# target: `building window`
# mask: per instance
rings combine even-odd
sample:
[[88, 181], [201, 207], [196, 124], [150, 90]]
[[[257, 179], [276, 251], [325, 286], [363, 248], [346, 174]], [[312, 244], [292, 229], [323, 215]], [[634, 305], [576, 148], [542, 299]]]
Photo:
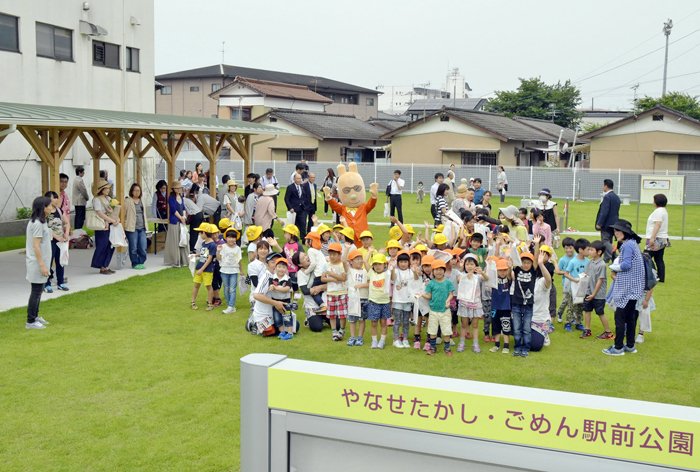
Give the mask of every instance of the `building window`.
[[678, 154], [678, 171], [700, 171], [700, 155], [696, 154]]
[[47, 24], [36, 22], [36, 38], [37, 56], [52, 58], [58, 60], [73, 61], [72, 30], [67, 29]]
[[664, 115], [662, 114], [655, 114], [652, 116], [652, 120], [655, 121], [663, 121], [664, 119]]
[[348, 104], [357, 105], [358, 103], [358, 96], [356, 95], [342, 95], [336, 97], [335, 101], [344, 104]]
[[0, 50], [19, 52], [18, 27], [18, 17], [2, 14], [0, 14]]
[[199, 92], [200, 90], [199, 86], [190, 86], [190, 92]]
[[130, 47], [126, 47], [126, 70], [133, 72], [140, 72], [140, 50], [136, 48]]
[[234, 120], [247, 121], [251, 121], [251, 107], [245, 107], [241, 108], [235, 107], [231, 107], [231, 119]]
[[116, 69], [120, 69], [120, 46], [115, 44], [98, 41], [93, 41], [93, 65]]
[[366, 106], [373, 106], [375, 105], [375, 101], [374, 98], [366, 98]]
[[287, 152], [287, 161], [301, 161], [302, 159], [308, 161], [316, 161], [317, 157], [317, 151], [314, 149], [288, 149]]
[[496, 165], [497, 163], [497, 152], [463, 152], [461, 158], [461, 165], [483, 166]]
[[161, 89], [161, 95], [171, 95], [172, 93], [172, 86], [163, 86]]
[[221, 84], [217, 83], [212, 83], [211, 86], [211, 91], [212, 93], [217, 91], [221, 89], [222, 88]]

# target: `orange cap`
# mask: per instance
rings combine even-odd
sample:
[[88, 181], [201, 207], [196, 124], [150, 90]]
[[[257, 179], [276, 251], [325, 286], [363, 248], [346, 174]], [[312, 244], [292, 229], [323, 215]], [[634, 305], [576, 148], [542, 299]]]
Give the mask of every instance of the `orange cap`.
[[426, 256], [423, 256], [421, 261], [421, 265], [432, 265], [432, 264], [434, 261], [435, 260], [433, 256], [428, 255], [424, 255]]
[[509, 268], [508, 264], [506, 260], [507, 259], [499, 258], [496, 261], [496, 269], [499, 270], [508, 270]]
[[285, 258], [281, 257], [274, 260], [275, 265], [280, 264], [278, 263], [283, 263], [288, 266], [289, 264], [288, 260]]
[[446, 269], [446, 264], [444, 261], [440, 260], [434, 260], [431, 265], [432, 269], [434, 270], [439, 268]]
[[533, 263], [535, 259], [533, 254], [529, 252], [524, 252], [520, 254], [520, 257], [521, 259], [525, 258], [530, 259]]
[[334, 251], [332, 252], [342, 253], [342, 245], [339, 243], [332, 243], [328, 245], [328, 251]]
[[354, 249], [350, 251], [348, 255], [348, 261], [351, 261], [358, 257], [363, 257], [363, 256], [362, 252], [357, 249]]

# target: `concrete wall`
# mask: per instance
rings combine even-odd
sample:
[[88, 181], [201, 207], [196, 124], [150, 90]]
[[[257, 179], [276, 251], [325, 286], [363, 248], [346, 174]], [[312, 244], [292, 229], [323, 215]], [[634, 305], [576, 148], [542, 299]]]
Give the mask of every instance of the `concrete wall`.
[[[362, 120], [367, 120], [378, 116], [378, 94], [358, 94], [358, 105], [338, 103], [335, 102], [326, 106], [326, 112], [331, 114], [350, 115]], [[371, 99], [374, 101], [374, 105], [367, 105], [367, 99]]]
[[590, 165], [591, 169], [614, 168], [641, 170], [678, 170], [677, 155], [667, 155], [657, 154], [653, 151], [677, 151], [700, 152], [700, 136], [682, 134], [659, 131], [652, 131], [630, 134], [602, 135], [591, 140]]
[[391, 156], [392, 162], [401, 163], [431, 163], [440, 164], [454, 162], [458, 165], [462, 155], [458, 152], [442, 151], [442, 149], [501, 150], [501, 143], [497, 138], [478, 136], [472, 136], [443, 131], [425, 134], [393, 137], [391, 145]]
[[[175, 80], [161, 81], [162, 84], [171, 87], [172, 93], [169, 95], [162, 94], [162, 90], [155, 92], [155, 113], [164, 114], [183, 116], [216, 117], [218, 102], [208, 96], [212, 91], [212, 84], [222, 84], [222, 78], [218, 77], [212, 77], [210, 78], [204, 78], [184, 80]], [[190, 91], [190, 87], [199, 87], [199, 90], [195, 92]]]
[[[152, 113], [154, 109], [154, 11], [153, 0], [90, 0], [90, 10], [83, 11], [83, 0], [34, 0], [30, 1], [0, 0], [0, 12], [19, 17], [19, 53], [0, 50], [0, 75], [2, 82], [0, 89], [0, 101], [48, 105], [119, 110]], [[17, 206], [31, 206], [32, 199], [41, 192], [40, 166], [36, 155], [19, 133], [13, 133], [0, 146], [0, 164], [8, 177], [0, 187], [0, 220], [14, 219]], [[62, 61], [36, 56], [36, 21], [72, 30], [73, 61]], [[80, 19], [99, 25], [107, 30], [108, 34], [94, 39], [120, 45], [120, 70], [92, 65], [92, 38], [79, 33]], [[89, 156], [78, 141], [69, 152], [60, 170], [73, 178], [75, 165], [86, 165], [86, 183], [90, 186], [92, 173]], [[140, 72], [126, 72], [126, 46], [140, 49]], [[114, 176], [112, 163], [104, 158], [100, 166], [111, 169]], [[131, 25], [131, 16], [138, 20], [139, 25]]]

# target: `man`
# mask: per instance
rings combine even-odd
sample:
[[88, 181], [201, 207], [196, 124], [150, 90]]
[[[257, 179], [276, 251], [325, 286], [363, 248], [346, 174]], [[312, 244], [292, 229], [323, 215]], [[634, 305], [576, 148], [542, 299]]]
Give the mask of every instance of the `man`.
[[285, 195], [285, 203], [287, 210], [295, 214], [295, 225], [299, 228], [302, 242], [307, 232], [307, 215], [306, 210], [309, 205], [310, 198], [308, 185], [303, 185], [301, 173], [295, 173], [293, 183], [287, 187]]
[[85, 221], [86, 211], [86, 205], [90, 198], [89, 194], [87, 191], [83, 178], [85, 171], [84, 167], [78, 166], [75, 171], [76, 177], [74, 181], [72, 192], [72, 198], [75, 209], [75, 220], [74, 224], [76, 229], [82, 229]]
[[[401, 170], [394, 170], [393, 178], [390, 182], [389, 196], [390, 204], [390, 216], [393, 217], [396, 210], [398, 220], [403, 224], [402, 203], [402, 193], [405, 183], [405, 182], [401, 177]], [[390, 226], [394, 226], [392, 222]]]
[[[197, 206], [202, 209], [204, 218], [214, 217], [214, 224], [218, 224], [221, 214], [221, 204], [217, 199], [205, 193], [199, 191], [199, 184], [193, 184], [192, 189], [194, 192]], [[195, 191], [195, 186], [197, 187]]]
[[[272, 185], [275, 189], [279, 190], [279, 184], [278, 180], [274, 174], [273, 168], [267, 168], [264, 175], [261, 180], [263, 188], [267, 188], [268, 185]], [[277, 193], [272, 198], [274, 202], [276, 209], [277, 203]]]
[[444, 175], [441, 173], [436, 173], [434, 177], [435, 183], [431, 186], [430, 193], [430, 201], [431, 205], [430, 209], [432, 217], [435, 218], [436, 216], [436, 206], [437, 190], [440, 185], [444, 182]]
[[482, 186], [482, 178], [475, 178], [473, 183], [474, 193], [474, 198], [473, 200], [475, 205], [480, 205], [482, 202], [484, 194], [486, 190]]
[[307, 166], [302, 162], [301, 162], [296, 164], [294, 172], [291, 174], [290, 179], [290, 184], [294, 184], [295, 175], [299, 175], [301, 178], [303, 184], [304, 178], [303, 172], [307, 169]]
[[244, 218], [243, 222], [246, 226], [254, 224], [254, 214], [257, 200], [263, 192], [263, 188], [260, 183], [254, 183], [252, 186], [252, 190], [246, 198], [244, 206]]
[[308, 175], [308, 180], [305, 186], [308, 187], [309, 199], [307, 203], [306, 211], [308, 220], [306, 232], [310, 232], [313, 225], [312, 219], [315, 214], [317, 210], [317, 201], [318, 189], [315, 183], [316, 175], [310, 171]]
[[[59, 173], [59, 197], [60, 207], [61, 211], [65, 218], [69, 226], [70, 226], [70, 215], [71, 205], [70, 200], [66, 192], [69, 180], [69, 176], [64, 173]], [[66, 234], [70, 234], [70, 227], [68, 228], [66, 230]]]
[[617, 223], [619, 218], [620, 198], [613, 192], [614, 182], [610, 179], [605, 179], [603, 183], [603, 190], [604, 194], [597, 213], [596, 219], [595, 228], [601, 232], [601, 239], [605, 246], [604, 262], [609, 263], [612, 259], [612, 239], [614, 231], [611, 226]]

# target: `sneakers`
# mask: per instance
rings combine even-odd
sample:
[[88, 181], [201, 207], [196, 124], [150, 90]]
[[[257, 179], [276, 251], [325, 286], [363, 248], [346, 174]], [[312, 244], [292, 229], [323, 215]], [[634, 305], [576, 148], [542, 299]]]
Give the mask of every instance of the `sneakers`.
[[208, 302], [206, 309], [206, 311], [212, 311], [216, 305], [214, 304], [209, 304]]
[[339, 338], [339, 340], [342, 340], [344, 337], [345, 332], [344, 329], [340, 329], [338, 332]]
[[40, 323], [45, 326], [49, 325], [50, 323], [46, 320], [39, 316], [37, 317], [36, 317], [35, 321]]
[[423, 350], [427, 352], [427, 351], [431, 350], [430, 342], [426, 341], [424, 346], [423, 349]]
[[641, 333], [639, 333], [636, 338], [635, 341], [635, 343], [644, 343], [644, 335]]
[[236, 308], [229, 306], [225, 309], [224, 309], [222, 313], [225, 314], [230, 314], [234, 312]]
[[612, 339], [614, 338], [614, 334], [611, 332], [604, 332], [596, 337], [598, 338], [596, 339]]
[[623, 349], [625, 353], [627, 353], [634, 354], [638, 352], [636, 348], [634, 346], [632, 347], [624, 346]]
[[363, 338], [361, 337], [356, 337], [355, 340], [355, 346], [363, 346], [364, 342]]
[[350, 337], [346, 344], [348, 345], [346, 346], [355, 346], [355, 339], [354, 337]]
[[385, 345], [385, 340], [381, 339], [378, 341], [377, 348], [380, 349], [384, 349]]
[[32, 323], [26, 323], [25, 326], [26, 329], [44, 329], [47, 327], [38, 321], [36, 321]]
[[626, 353], [624, 349], [617, 349], [613, 346], [608, 347], [610, 348], [604, 349], [602, 351], [603, 353], [610, 356], [622, 356]]
[[432, 356], [436, 353], [435, 352], [430, 346], [429, 349], [426, 350], [426, 355], [431, 356]]
[[419, 341], [414, 341], [413, 348], [417, 350], [420, 350], [421, 348], [421, 342]]
[[438, 337], [437, 339], [436, 337], [436, 345], [440, 345], [443, 341], [442, 338]]
[[578, 323], [578, 324], [575, 325], [576, 330], [583, 331], [585, 331], [585, 328], [583, 324]]
[[481, 353], [480, 345], [476, 344], [472, 346], [472, 351], [475, 353]]
[[398, 348], [403, 348], [403, 346], [402, 342], [398, 339], [396, 339], [393, 343], [393, 347]]
[[494, 342], [495, 340], [494, 338], [488, 335], [485, 335], [483, 339], [483, 340], [485, 343]]
[[508, 354], [510, 353], [510, 349], [504, 347], [501, 352], [504, 354]]
[[489, 349], [489, 352], [495, 353], [499, 351], [499, 346], [494, 346]]
[[337, 330], [333, 330], [332, 335], [332, 340], [335, 341], [339, 341], [341, 338], [338, 331]]
[[410, 344], [408, 340], [406, 339], [405, 338], [402, 342], [403, 349], [404, 348], [410, 348]]
[[564, 328], [567, 332], [571, 332], [572, 331], [572, 327], [571, 323], [567, 322], [564, 327]]
[[519, 357], [521, 355], [521, 351], [520, 350], [516, 348], [515, 350], [514, 348], [513, 355], [515, 357]]
[[392, 326], [394, 325], [394, 321], [393, 318], [389, 318], [387, 321], [387, 326]]
[[460, 342], [457, 348], [457, 352], [463, 352], [465, 349], [465, 344], [462, 342]]
[[591, 330], [587, 329], [584, 329], [580, 336], [581, 340], [582, 339], [593, 336]]
[[378, 349], [378, 342], [376, 340], [372, 340], [371, 347], [371, 349]]
[[557, 321], [558, 323], [562, 323], [562, 321], [563, 321], [561, 316], [557, 316]]
[[46, 287], [45, 285], [44, 291], [47, 293], [53, 293], [53, 289], [52, 286], [48, 285]]
[[61, 284], [57, 285], [57, 289], [61, 290], [62, 291], [68, 291], [70, 290], [68, 286], [64, 283], [65, 284]]
[[529, 351], [521, 351], [521, 352], [520, 356], [523, 357], [528, 357], [529, 355]]
[[279, 335], [279, 339], [285, 341], [287, 341], [293, 339], [293, 334], [287, 332], [283, 332]]

